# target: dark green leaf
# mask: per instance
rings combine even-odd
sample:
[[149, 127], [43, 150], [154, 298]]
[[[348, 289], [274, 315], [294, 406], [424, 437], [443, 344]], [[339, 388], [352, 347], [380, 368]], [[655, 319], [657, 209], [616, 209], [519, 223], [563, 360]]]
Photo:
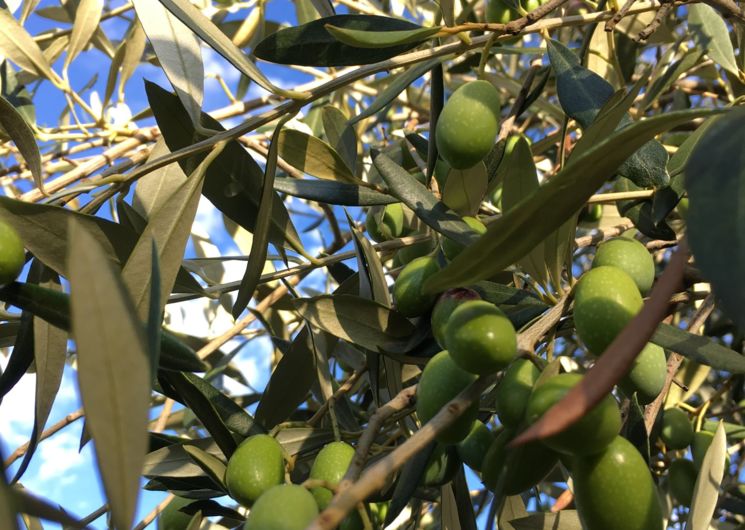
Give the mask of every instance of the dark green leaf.
[[674, 326], [662, 323], [650, 340], [666, 349], [676, 352], [698, 363], [710, 366], [718, 370], [723, 370], [735, 373], [745, 373], [745, 356], [715, 342], [709, 338], [692, 334]]
[[[631, 199], [617, 202], [617, 206], [620, 214], [630, 219], [638, 230], [645, 235], [653, 239], [676, 240], [676, 234], [663, 219], [658, 223], [654, 223], [654, 199]], [[618, 192], [631, 191], [639, 191], [642, 189], [629, 180], [620, 177], [614, 186], [614, 191]], [[661, 192], [667, 194], [666, 188], [661, 188]]]
[[15, 337], [12, 351], [5, 369], [0, 376], [0, 398], [5, 396], [18, 382], [27, 371], [33, 362], [34, 356], [34, 346], [33, 317], [32, 313], [28, 312], [24, 312], [21, 316], [19, 328], [18, 332]]
[[340, 154], [329, 144], [315, 137], [299, 131], [290, 129], [281, 130], [278, 142], [279, 156], [292, 166], [305, 173], [323, 179], [355, 183], [357, 180]]
[[312, 179], [298, 179], [286, 177], [277, 177], [274, 182], [274, 190], [290, 195], [327, 204], [350, 206], [360, 206], [383, 205], [400, 201], [396, 198], [368, 188], [347, 183]]
[[360, 30], [335, 26], [328, 22], [325, 26], [326, 30], [338, 41], [351, 47], [364, 48], [385, 48], [410, 44], [417, 45], [431, 38], [441, 30], [440, 26], [430, 27], [420, 27], [408, 30], [376, 31]]
[[[695, 118], [724, 111], [700, 109], [702, 110], [672, 112], [630, 125], [615, 132], [608, 138], [570, 160], [565, 168], [509, 212], [489, 225], [486, 233], [457, 257], [445, 268], [429, 278], [424, 288], [433, 292], [460, 285], [467, 285], [479, 280], [489, 278], [524, 256], [539, 242], [578, 211], [587, 200], [629, 154], [655, 134]], [[563, 201], [555, 200], [560, 195]]]
[[[263, 171], [243, 147], [238, 142], [234, 141], [227, 144], [223, 151], [210, 166], [207, 172], [202, 192], [213, 204], [229, 218], [250, 232], [255, 230], [257, 219]], [[149, 102], [162, 133], [170, 150], [174, 151], [192, 144], [195, 138], [195, 131], [190, 119], [178, 97], [150, 82], [146, 82], [146, 90]], [[279, 196], [275, 194], [272, 210], [272, 224], [269, 234], [270, 241], [276, 245], [283, 246], [285, 242], [294, 248], [302, 248], [299, 242], [299, 237]], [[181, 161], [181, 166], [185, 173], [190, 173], [207, 155], [201, 154]], [[225, 130], [217, 121], [203, 113], [202, 118], [202, 125], [213, 130]]]
[[338, 28], [362, 31], [399, 31], [414, 30], [422, 27], [405, 20], [374, 15], [337, 15], [323, 18], [298, 26], [282, 29], [262, 40], [254, 49], [254, 53], [258, 58], [275, 63], [312, 66], [345, 66], [375, 63], [400, 54], [417, 46], [419, 41], [385, 48], [362, 48], [341, 43], [326, 29], [327, 24]]
[[739, 109], [719, 119], [707, 130], [692, 152], [685, 169], [686, 183], [689, 199], [689, 209], [687, 218], [688, 236], [696, 262], [702, 273], [711, 283], [714, 292], [726, 313], [735, 321], [740, 328], [745, 328], [745, 284], [741, 272], [745, 264], [745, 225], [742, 221], [742, 213], [745, 208], [745, 138], [742, 125], [745, 111]]
[[[549, 58], [557, 76], [557, 89], [560, 102], [567, 115], [575, 119], [584, 128], [589, 127], [605, 103], [610, 99], [614, 92], [612, 86], [599, 76], [581, 65], [576, 55], [557, 40], [547, 40]], [[640, 145], [638, 151], [633, 152], [616, 168], [618, 173], [643, 187], [650, 186], [665, 186], [669, 180], [666, 168], [668, 156], [663, 146], [655, 140], [650, 140], [644, 144]], [[631, 121], [627, 115], [621, 122], [620, 127], [630, 126]]]
[[582, 530], [582, 526], [578, 515], [575, 510], [563, 510], [556, 513], [537, 513], [509, 521], [509, 522], [515, 530]]
[[137, 321], [134, 307], [119, 276], [92, 234], [81, 224], [71, 220], [70, 231], [70, 254], [68, 262], [71, 297], [72, 331], [77, 345], [78, 377], [82, 399], [86, 412], [87, 427], [96, 443], [96, 457], [109, 503], [114, 524], [121, 528], [129, 527], [134, 516], [139, 490], [139, 475], [147, 449], [147, 428], [150, 394], [150, 370], [142, 324]]
[[187, 444], [183, 446], [184, 450], [204, 472], [218, 484], [225, 488], [224, 480], [227, 466], [224, 462], [214, 455], [208, 452], [203, 450], [196, 446]]
[[169, 445], [148, 453], [143, 464], [142, 475], [148, 478], [161, 477], [183, 478], [204, 475], [202, 468], [196, 464], [185, 449], [185, 445], [191, 445], [216, 457], [221, 454], [219, 447], [211, 438], [203, 438]]
[[296, 299], [294, 304], [299, 314], [310, 323], [344, 340], [361, 346], [372, 351], [387, 351], [404, 346], [414, 331], [413, 325], [402, 315], [376, 302], [351, 295], [322, 295], [314, 298]]
[[430, 442], [406, 462], [402, 468], [399, 474], [388, 509], [384, 526], [390, 525], [408, 504], [420, 484], [430, 458], [433, 454], [436, 446], [436, 442]]
[[436, 231], [464, 245], [468, 245], [477, 239], [477, 235], [462, 219], [458, 214], [447, 208], [445, 204], [437, 200], [431, 192], [404, 169], [383, 153], [379, 153], [374, 159], [374, 164], [390, 188], [391, 193], [412, 209], [421, 220]]

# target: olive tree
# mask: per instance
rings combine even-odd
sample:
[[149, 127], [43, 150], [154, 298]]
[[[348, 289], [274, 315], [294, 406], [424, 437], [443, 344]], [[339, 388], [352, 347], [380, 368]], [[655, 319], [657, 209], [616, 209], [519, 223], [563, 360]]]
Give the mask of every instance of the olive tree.
[[[744, 452], [745, 195], [743, 15], [737, 2], [542, 0], [297, 0], [289, 1], [89, 0], [0, 2], [0, 224], [2, 344], [9, 358], [0, 379], [2, 397], [28, 372], [36, 372], [35, 422], [28, 442], [6, 456], [0, 494], [1, 528], [41, 528], [41, 519], [70, 527], [146, 528], [160, 516], [161, 529], [234, 528], [409, 528], [603, 529], [740, 528], [745, 523]], [[77, 514], [21, 486], [38, 445], [82, 418], [107, 504], [90, 514]], [[47, 422], [66, 365], [75, 368], [83, 408], [54, 425]], [[265, 356], [272, 370], [257, 390], [235, 359], [242, 350]], [[206, 53], [237, 75], [217, 77], [228, 105], [205, 98]], [[162, 502], [140, 522], [134, 517], [143, 482], [147, 490], [164, 492]], [[221, 225], [206, 234], [194, 223], [200, 204], [216, 215]], [[186, 311], [189, 322], [204, 321], [207, 334], [177, 323]], [[89, 80], [79, 66], [87, 61], [101, 66]], [[36, 117], [51, 110], [60, 117], [52, 125]]]

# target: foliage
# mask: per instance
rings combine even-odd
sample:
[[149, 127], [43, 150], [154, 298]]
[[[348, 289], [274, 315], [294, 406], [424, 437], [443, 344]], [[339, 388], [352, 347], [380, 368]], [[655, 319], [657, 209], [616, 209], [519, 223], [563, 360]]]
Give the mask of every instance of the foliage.
[[[596, 3], [589, 0], [505, 1], [341, 0], [133, 0], [0, 1], [0, 223], [9, 246], [0, 246], [2, 273], [0, 331], [7, 364], [0, 376], [0, 399], [28, 373], [37, 373], [32, 439], [8, 457], [0, 484], [0, 527], [37, 529], [43, 520], [83, 529], [107, 513], [112, 529], [142, 529], [165, 509], [171, 524], [194, 529], [298, 525], [310, 528], [437, 528], [592, 529], [636, 519], [647, 528], [740, 528], [745, 521], [744, 458], [745, 348], [745, 195], [743, 15], [735, 2]], [[96, 469], [108, 504], [89, 516], [56, 506], [21, 486], [40, 443], [84, 416], [82, 445], [95, 441]], [[249, 495], [235, 494], [242, 468], [266, 469], [241, 443], [256, 435], [271, 446], [271, 478]], [[66, 365], [75, 371], [84, 408], [51, 427], [47, 423]], [[143, 522], [134, 520], [143, 478], [145, 489], [172, 493]], [[226, 98], [208, 91], [207, 53], [232, 73], [218, 80]], [[270, 362], [271, 374], [248, 373], [236, 357], [246, 353]], [[219, 221], [207, 235], [197, 221], [200, 206]], [[600, 278], [574, 300], [579, 278], [600, 264], [581, 286]], [[183, 312], [210, 332], [175, 323]], [[600, 258], [592, 263], [599, 243], [618, 237]], [[547, 396], [564, 373], [574, 382]], [[105, 66], [87, 80], [86, 60]], [[650, 365], [639, 352], [666, 350]], [[20, 255], [18, 238], [25, 248], [24, 269], [15, 281]], [[474, 356], [493, 351], [501, 343], [498, 362]], [[305, 503], [300, 513], [285, 505], [294, 497]], [[293, 6], [292, 25], [276, 17]], [[163, 81], [142, 80], [156, 68]], [[476, 428], [479, 438], [455, 445]], [[556, 436], [568, 420], [581, 422]], [[571, 478], [579, 491], [574, 511]], [[613, 415], [600, 429], [598, 414]]]

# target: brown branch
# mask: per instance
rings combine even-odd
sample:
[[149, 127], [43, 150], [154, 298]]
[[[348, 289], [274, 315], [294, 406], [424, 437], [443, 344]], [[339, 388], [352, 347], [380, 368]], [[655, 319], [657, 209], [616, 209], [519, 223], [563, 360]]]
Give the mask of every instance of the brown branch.
[[[657, 416], [677, 372], [684, 358], [683, 356], [675, 352], [672, 352], [667, 363], [667, 372], [664, 386], [660, 393], [653, 402], [648, 405], [645, 409], [644, 416], [644, 422], [647, 433], [651, 433], [653, 427]], [[711, 313], [715, 306], [713, 295], [710, 293], [704, 300], [697, 312], [688, 324], [687, 329], [690, 333], [697, 333]]]
[[431, 442], [439, 432], [446, 428], [462, 414], [481, 394], [487, 388], [494, 383], [494, 376], [482, 376], [442, 408], [439, 413], [400, 446], [366, 470], [358, 480], [336, 495], [326, 509], [308, 526], [305, 530], [331, 530], [337, 527], [344, 518], [358, 503], [385, 486], [387, 477], [403, 466], [405, 462]]
[[605, 28], [605, 32], [610, 32], [614, 30], [615, 26], [625, 17], [631, 7], [632, 7], [636, 0], [627, 0], [625, 4], [621, 8], [610, 20], [606, 21]]
[[636, 42], [643, 43], [660, 27], [665, 18], [674, 9], [674, 5], [671, 3], [663, 3], [658, 10], [654, 18], [650, 24], [642, 30], [639, 33], [635, 39]]
[[329, 400], [325, 401], [321, 406], [306, 423], [310, 426], [314, 426], [321, 419], [328, 409], [331, 401], [336, 401], [343, 395], [350, 391], [359, 380], [367, 371], [367, 366], [366, 366], [360, 370], [353, 373], [334, 393]]
[[[69, 414], [59, 421], [47, 429], [43, 431], [38, 440], [40, 442], [51, 436], [72, 423], [84, 416], [83, 408]], [[6, 469], [27, 452], [30, 444], [30, 442], [26, 442], [15, 450], [5, 461], [3, 465]]]
[[683, 240], [660, 278], [654, 286], [650, 297], [641, 310], [618, 335], [579, 384], [574, 387], [566, 396], [552, 407], [534, 424], [514, 439], [510, 444], [514, 446], [551, 436], [562, 431], [583, 417], [587, 412], [604, 398], [631, 367], [636, 357], [651, 337], [662, 319], [668, 314], [670, 296], [675, 293], [681, 282], [688, 257], [688, 248], [685, 240]]

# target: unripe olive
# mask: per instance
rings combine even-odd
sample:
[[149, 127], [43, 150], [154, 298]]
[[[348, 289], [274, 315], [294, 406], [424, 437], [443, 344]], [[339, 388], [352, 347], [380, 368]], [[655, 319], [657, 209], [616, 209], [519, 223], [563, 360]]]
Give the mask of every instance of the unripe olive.
[[511, 363], [505, 372], [496, 390], [496, 411], [501, 423], [506, 426], [517, 428], [524, 418], [526, 407], [534, 386], [540, 375], [540, 370], [530, 361], [519, 357]]
[[581, 277], [575, 288], [574, 321], [577, 334], [592, 354], [599, 355], [604, 351], [632, 318], [640, 311], [643, 304], [641, 296], [635, 282], [627, 273], [616, 267], [600, 266], [588, 271]]
[[661, 433], [660, 431], [660, 437], [669, 449], [678, 450], [683, 449], [692, 443], [694, 435], [693, 428], [687, 413], [680, 409], [676, 408], [663, 410]]
[[317, 516], [319, 512], [316, 502], [312, 494], [302, 486], [291, 484], [284, 484], [273, 487], [265, 492], [254, 504], [250, 511], [243, 530], [304, 530]]
[[[447, 237], [443, 237], [441, 244], [442, 249], [445, 256], [448, 260], [453, 260], [464, 250], [465, 246]], [[473, 231], [480, 235], [484, 234], [487, 229], [485, 225], [475, 217], [467, 216], [462, 219]]]
[[436, 128], [436, 142], [440, 156], [453, 168], [458, 169], [470, 168], [482, 160], [494, 146], [499, 127], [500, 115], [500, 98], [497, 90], [489, 81], [477, 80], [462, 85], [452, 94], [444, 106], [438, 120]]
[[258, 499], [268, 489], [284, 482], [284, 461], [281, 446], [273, 437], [263, 434], [248, 437], [234, 452], [227, 464], [225, 480], [230, 496], [242, 504], [248, 506]]
[[494, 436], [484, 423], [478, 420], [475, 420], [468, 435], [456, 446], [457, 452], [461, 460], [475, 471], [481, 471], [485, 455], [494, 440]]
[[501, 310], [491, 303], [481, 300], [473, 300], [459, 305], [453, 312], [446, 325], [445, 332], [445, 342], [452, 358], [460, 367], [472, 373], [481, 375], [493, 373], [507, 366], [517, 354], [517, 341], [514, 326]]
[[403, 234], [404, 228], [404, 215], [402, 203], [393, 203], [383, 207], [381, 212], [379, 209], [373, 208], [368, 212], [365, 225], [370, 238], [377, 242], [382, 242], [399, 237]]
[[[563, 431], [543, 440], [546, 445], [558, 452], [577, 455], [588, 455], [600, 452], [617, 436], [621, 426], [621, 419], [618, 404], [612, 395], [608, 395], [581, 419]], [[573, 387], [581, 382], [582, 376], [575, 373], [563, 373], [548, 379], [534, 389], [529, 399], [526, 411], [526, 418], [529, 423], [534, 423], [550, 408], [565, 396]]]
[[558, 461], [558, 454], [540, 442], [532, 442], [510, 450], [506, 445], [511, 441], [515, 434], [514, 430], [507, 428], [502, 431], [494, 441], [485, 456], [483, 463], [482, 481], [492, 491], [499, 486], [500, 475], [503, 475], [501, 493], [505, 495], [516, 495], [534, 486], [544, 479], [554, 467]]
[[158, 530], [186, 530], [193, 516], [179, 510], [195, 501], [191, 499], [175, 496], [167, 506], [162, 510], [158, 516], [158, 522], [157, 526]]
[[18, 277], [25, 263], [25, 253], [23, 243], [17, 231], [10, 225], [4, 222], [0, 221], [0, 285], [4, 285], [13, 281]]
[[692, 499], [697, 478], [698, 472], [696, 465], [692, 461], [685, 459], [678, 459], [671, 462], [668, 469], [668, 490], [675, 501], [684, 506], [690, 506]]
[[443, 190], [451, 169], [452, 169], [447, 162], [438, 157], [435, 165], [434, 176], [437, 182], [439, 189]]
[[453, 446], [448, 446], [438, 443], [435, 448], [427, 464], [421, 483], [425, 487], [439, 487], [451, 481], [460, 466], [460, 462], [457, 452]]
[[424, 257], [432, 253], [436, 245], [434, 239], [430, 238], [401, 248], [396, 252], [396, 256], [402, 265], [406, 265], [416, 259], [422, 257]]
[[579, 217], [579, 222], [589, 223], [593, 223], [599, 221], [602, 217], [603, 209], [601, 204], [597, 203], [593, 203], [585, 206], [581, 211]]
[[520, 18], [520, 14], [503, 0], [488, 0], [486, 11], [486, 21], [489, 23], [495, 23], [506, 24], [515, 19]]
[[431, 328], [435, 339], [442, 348], [445, 348], [445, 328], [448, 320], [455, 308], [459, 305], [467, 301], [480, 299], [479, 295], [476, 291], [466, 288], [454, 288], [443, 293], [437, 300], [431, 314]]
[[[344, 476], [355, 454], [355, 449], [350, 445], [344, 442], [339, 441], [332, 442], [323, 447], [316, 457], [311, 467], [309, 479], [323, 480], [331, 484], [338, 484]], [[333, 496], [333, 492], [326, 488], [320, 487], [310, 489], [320, 509], [324, 509], [329, 503]]]
[[680, 199], [680, 200], [676, 206], [675, 209], [682, 219], [686, 220], [688, 214], [689, 204], [689, 198], [685, 197]]
[[642, 457], [634, 446], [624, 438], [617, 435], [603, 451], [595, 455], [573, 458], [572, 473], [574, 481], [574, 495], [579, 515], [585, 530], [663, 530], [663, 518], [662, 511], [650, 470]]
[[[426, 365], [421, 375], [417, 389], [417, 398], [416, 409], [418, 418], [423, 424], [427, 422], [439, 412], [441, 408], [476, 380], [477, 376], [460, 368], [452, 359], [448, 351], [442, 351], [431, 358]], [[453, 423], [438, 435], [437, 438], [441, 443], [456, 444], [467, 436], [476, 417], [478, 410], [478, 404], [474, 403]]]
[[396, 308], [399, 312], [408, 317], [420, 316], [428, 312], [435, 302], [436, 295], [423, 293], [422, 288], [426, 280], [440, 269], [435, 257], [425, 256], [413, 260], [402, 269], [393, 286], [393, 296], [396, 302]]
[[599, 245], [592, 263], [593, 268], [601, 266], [611, 266], [619, 268], [625, 272], [633, 279], [642, 295], [646, 295], [651, 289], [655, 276], [655, 267], [653, 258], [645, 246], [639, 240], [623, 237], [617, 237], [609, 240]]
[[630, 398], [635, 391], [640, 404], [645, 405], [652, 402], [657, 397], [664, 387], [667, 367], [665, 352], [661, 347], [653, 343], [648, 343], [637, 356], [631, 369], [619, 385]]

